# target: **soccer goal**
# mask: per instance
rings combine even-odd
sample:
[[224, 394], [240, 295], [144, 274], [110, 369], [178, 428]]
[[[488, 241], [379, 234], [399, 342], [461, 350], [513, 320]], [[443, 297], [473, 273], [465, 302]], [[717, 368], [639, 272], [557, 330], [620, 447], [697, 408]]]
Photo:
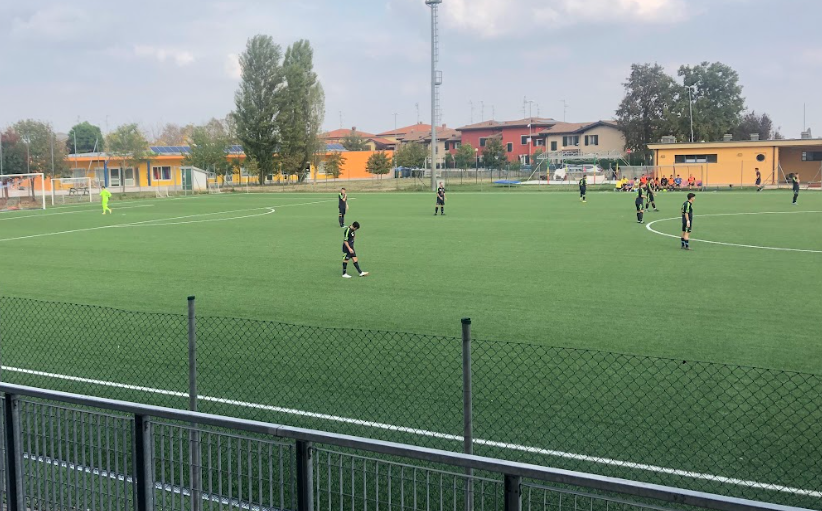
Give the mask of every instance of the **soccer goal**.
[[0, 175], [0, 211], [7, 211], [29, 209], [46, 209], [46, 201], [45, 178], [44, 173], [31, 173], [28, 174]]
[[170, 188], [166, 186], [159, 186], [155, 187], [156, 198], [168, 198], [171, 196], [170, 192]]
[[94, 190], [92, 183], [92, 179], [87, 177], [79, 177], [75, 178], [60, 178], [52, 179], [51, 184], [51, 205], [61, 204], [93, 202]]

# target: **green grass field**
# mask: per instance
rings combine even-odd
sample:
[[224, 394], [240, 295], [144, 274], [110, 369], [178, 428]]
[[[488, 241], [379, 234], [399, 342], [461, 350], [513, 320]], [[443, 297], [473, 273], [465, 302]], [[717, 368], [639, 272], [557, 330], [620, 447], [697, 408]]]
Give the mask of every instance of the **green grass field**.
[[[696, 202], [695, 239], [817, 251], [794, 252], [694, 243], [692, 252], [679, 251], [679, 240], [663, 237], [637, 224], [631, 195], [595, 192], [584, 206], [574, 194], [450, 194], [446, 217], [433, 217], [433, 197], [428, 194], [386, 194], [353, 196], [348, 220], [362, 223], [356, 246], [368, 279], [341, 280], [340, 234], [334, 196], [303, 194], [228, 194], [176, 200], [113, 201], [114, 216], [103, 216], [90, 206], [0, 214], [0, 257], [6, 264], [0, 280], [3, 295], [109, 306], [139, 311], [184, 313], [186, 296], [196, 295], [201, 314], [275, 320], [308, 325], [393, 330], [458, 337], [460, 317], [472, 316], [477, 337], [822, 373], [822, 350], [818, 349], [822, 279], [822, 212], [822, 194], [805, 192], [798, 207], [791, 207], [789, 192], [699, 194]], [[677, 218], [682, 194], [659, 194], [660, 213], [646, 213], [646, 220]], [[678, 236], [679, 219], [654, 223], [653, 229]], [[789, 213], [707, 217], [702, 215], [764, 212]]]
[[[0, 324], [29, 313], [31, 323], [5, 327], [4, 365], [182, 392], [186, 391], [185, 297], [196, 294], [199, 322], [201, 393], [218, 398], [334, 415], [456, 435], [461, 434], [460, 353], [460, 317], [472, 317], [477, 351], [475, 366], [477, 438], [822, 491], [818, 461], [821, 448], [818, 374], [822, 374], [822, 352], [819, 348], [822, 284], [822, 193], [802, 192], [799, 206], [790, 206], [790, 192], [698, 193], [693, 238], [691, 253], [679, 250], [679, 209], [685, 194], [659, 193], [659, 213], [646, 213], [647, 227], [636, 223], [632, 195], [597, 191], [582, 205], [575, 193], [528, 193], [519, 189], [494, 193], [452, 192], [444, 216], [433, 217], [434, 195], [418, 193], [353, 194], [347, 222], [361, 222], [356, 248], [368, 278], [341, 279], [340, 232], [334, 194], [232, 194], [156, 200], [114, 200], [110, 217], [89, 205], [0, 214], [0, 259], [8, 262], [0, 275], [0, 295], [163, 314], [143, 315], [106, 310], [61, 308], [33, 303], [12, 312], [0, 310]], [[648, 478], [643, 470], [520, 456], [531, 461], [759, 498], [773, 495], [705, 485], [689, 479]], [[412, 442], [416, 434], [340, 425], [276, 410], [253, 417]], [[313, 330], [270, 323], [244, 322], [242, 318], [321, 327], [414, 333], [408, 336], [346, 330]], [[707, 365], [698, 361], [811, 373], [795, 375]], [[101, 393], [93, 384], [60, 380], [60, 390]], [[54, 378], [16, 374], [11, 380], [52, 386]], [[208, 412], [239, 413], [231, 404], [206, 402]], [[165, 397], [152, 401], [184, 407], [184, 398]], [[68, 340], [62, 325], [70, 323], [82, 342]], [[434, 439], [425, 445], [459, 449], [448, 440]], [[502, 448], [488, 444], [480, 453], [505, 456]], [[556, 350], [549, 347], [581, 348], [623, 355]], [[727, 386], [747, 388], [726, 403]], [[813, 499], [781, 500], [776, 500], [813, 507]], [[783, 394], [756, 393], [757, 389], [790, 389]], [[807, 421], [817, 425], [807, 428], [787, 428]], [[116, 397], [140, 399], [140, 392]]]

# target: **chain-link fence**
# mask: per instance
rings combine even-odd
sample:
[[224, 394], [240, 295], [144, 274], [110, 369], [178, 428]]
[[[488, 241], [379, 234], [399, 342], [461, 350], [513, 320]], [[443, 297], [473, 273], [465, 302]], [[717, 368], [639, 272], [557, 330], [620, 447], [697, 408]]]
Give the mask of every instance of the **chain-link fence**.
[[[471, 444], [477, 454], [822, 510], [822, 379], [819, 375], [536, 345], [378, 331], [310, 327], [235, 318], [197, 317], [193, 323], [184, 315], [140, 313], [107, 308], [0, 297], [0, 338], [3, 381], [71, 392], [181, 408], [189, 407], [190, 371], [197, 386], [197, 405], [201, 411], [458, 451], [464, 450], [464, 431], [474, 434]], [[464, 381], [463, 346], [473, 367]], [[189, 333], [196, 349], [195, 364], [189, 365]]]

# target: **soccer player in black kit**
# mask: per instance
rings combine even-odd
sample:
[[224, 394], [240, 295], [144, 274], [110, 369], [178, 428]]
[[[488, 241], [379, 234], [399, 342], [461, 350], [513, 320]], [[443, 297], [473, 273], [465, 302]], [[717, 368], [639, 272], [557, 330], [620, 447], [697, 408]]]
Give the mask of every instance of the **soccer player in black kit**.
[[637, 223], [643, 223], [644, 211], [643, 206], [646, 192], [644, 187], [640, 185], [636, 189], [636, 196], [635, 203], [637, 214]]
[[342, 188], [339, 194], [338, 198], [339, 220], [339, 225], [341, 228], [345, 226], [344, 222], [344, 218], [346, 213], [348, 209], [347, 198], [347, 193], [345, 188]]
[[653, 207], [653, 210], [658, 212], [659, 211], [656, 206], [655, 202], [654, 185], [652, 180], [649, 180], [647, 184], [646, 195], [646, 201], [645, 210], [650, 210], [650, 207]]
[[356, 231], [360, 228], [360, 224], [355, 221], [352, 225], [346, 228], [344, 232], [344, 239], [342, 249], [344, 257], [343, 260], [343, 278], [352, 278], [347, 272], [348, 261], [351, 260], [359, 274], [360, 277], [364, 277], [369, 275], [369, 273], [362, 271], [358, 263], [358, 259], [354, 247]]
[[587, 202], [586, 198], [587, 186], [587, 178], [585, 174], [583, 174], [582, 177], [579, 182], [580, 199], [583, 203]]
[[799, 176], [794, 172], [791, 177], [792, 186], [793, 190], [793, 200], [792, 204], [797, 206], [797, 202], [800, 189], [800, 183]]
[[437, 192], [435, 212], [434, 216], [436, 216], [438, 211], [441, 211], [441, 215], [444, 215], [445, 197], [445, 189], [441, 182], [438, 188]]
[[682, 206], [681, 210], [682, 222], [682, 226], [681, 249], [687, 250], [691, 250], [689, 244], [690, 232], [691, 234], [693, 219], [693, 202], [695, 197], [695, 193], [688, 193], [686, 202]]

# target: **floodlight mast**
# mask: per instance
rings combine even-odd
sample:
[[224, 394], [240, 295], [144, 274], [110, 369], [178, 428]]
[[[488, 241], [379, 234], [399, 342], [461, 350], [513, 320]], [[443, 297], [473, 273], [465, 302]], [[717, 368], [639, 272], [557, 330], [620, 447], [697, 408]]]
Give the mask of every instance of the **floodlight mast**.
[[438, 9], [443, 0], [425, 0], [426, 5], [430, 6], [431, 10], [431, 127], [431, 182], [432, 190], [437, 190], [436, 169], [437, 139], [438, 105], [438, 87], [441, 83], [441, 78], [438, 74], [437, 68], [438, 60]]

